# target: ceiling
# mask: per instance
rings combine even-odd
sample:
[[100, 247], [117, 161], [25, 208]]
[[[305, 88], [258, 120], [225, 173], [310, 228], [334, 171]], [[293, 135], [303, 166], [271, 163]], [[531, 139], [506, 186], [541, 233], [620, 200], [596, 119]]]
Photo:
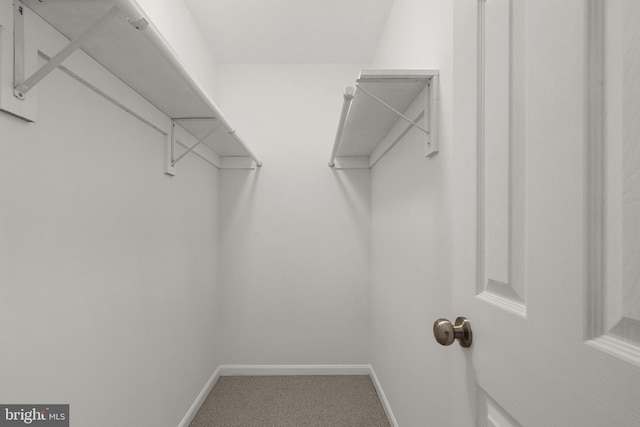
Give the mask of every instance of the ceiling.
[[289, 63], [293, 64], [316, 63], [370, 63], [394, 0], [185, 0], [195, 19], [212, 45], [220, 63]]

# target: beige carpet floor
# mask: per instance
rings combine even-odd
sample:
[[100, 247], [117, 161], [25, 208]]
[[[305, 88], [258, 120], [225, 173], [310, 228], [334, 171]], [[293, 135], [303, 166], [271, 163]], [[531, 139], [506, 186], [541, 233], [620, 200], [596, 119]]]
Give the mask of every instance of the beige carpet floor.
[[192, 427], [300, 427], [304, 426], [317, 427], [367, 427], [390, 426], [369, 376], [239, 376], [220, 378], [190, 425]]

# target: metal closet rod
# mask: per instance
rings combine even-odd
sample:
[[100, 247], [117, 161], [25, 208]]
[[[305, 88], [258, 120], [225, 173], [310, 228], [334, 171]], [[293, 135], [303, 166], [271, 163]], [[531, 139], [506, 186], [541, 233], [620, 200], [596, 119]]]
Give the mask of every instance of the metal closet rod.
[[339, 120], [338, 127], [329, 163], [330, 168], [335, 166], [335, 160], [337, 156], [337, 153], [344, 130], [344, 126], [347, 118], [351, 103], [354, 97], [354, 88], [348, 85], [345, 89], [343, 96], [343, 104]]
[[190, 87], [212, 111], [217, 120], [221, 122], [228, 132], [236, 141], [248, 154], [251, 159], [256, 163], [256, 166], [260, 167], [264, 164], [247, 145], [230, 124], [221, 112], [215, 103], [187, 71], [183, 64], [179, 61], [175, 52], [157, 29], [146, 16], [135, 0], [113, 0], [116, 5], [127, 14], [127, 19], [133, 27], [144, 32], [164, 58]]

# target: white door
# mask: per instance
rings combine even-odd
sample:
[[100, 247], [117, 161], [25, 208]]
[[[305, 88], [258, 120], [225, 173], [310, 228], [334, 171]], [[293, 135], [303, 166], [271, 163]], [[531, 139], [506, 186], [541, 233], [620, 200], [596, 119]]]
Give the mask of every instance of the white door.
[[453, 362], [455, 426], [640, 426], [640, 0], [454, 0], [454, 86], [455, 236], [453, 316], [467, 316], [474, 333], [472, 346], [466, 350], [455, 344], [442, 350], [451, 352]]

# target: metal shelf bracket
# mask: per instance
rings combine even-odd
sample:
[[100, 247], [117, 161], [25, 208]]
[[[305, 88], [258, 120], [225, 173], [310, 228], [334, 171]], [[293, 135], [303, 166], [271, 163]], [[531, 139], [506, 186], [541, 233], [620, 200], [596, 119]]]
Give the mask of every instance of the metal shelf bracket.
[[[166, 141], [165, 148], [165, 174], [176, 176], [176, 164], [190, 153], [198, 157], [217, 169], [223, 168], [222, 159], [213, 151], [207, 154], [208, 150], [200, 151], [195, 149], [204, 143], [203, 146], [208, 148], [205, 142], [213, 134], [225, 125], [215, 117], [181, 117], [171, 119], [171, 129]], [[185, 128], [183, 122], [189, 122], [191, 121], [216, 121], [209, 130], [207, 130], [205, 135], [196, 137], [192, 130]], [[183, 138], [188, 138], [188, 140], [196, 139], [196, 142], [190, 146], [185, 143]], [[176, 156], [176, 150], [177, 146], [183, 147], [182, 153]]]
[[100, 18], [75, 38], [57, 54], [30, 76], [25, 79], [25, 40], [24, 17], [24, 6], [17, 1], [14, 1], [14, 53], [15, 57], [14, 66], [14, 96], [20, 100], [24, 100], [28, 91], [48, 75], [103, 27], [114, 17], [118, 14], [120, 10], [118, 6], [114, 6], [110, 9]]
[[[176, 138], [174, 130], [176, 124], [175, 120], [172, 120], [172, 126], [171, 149], [171, 167], [173, 167], [183, 158], [188, 154], [192, 152], [193, 154], [197, 155], [202, 158], [208, 162], [210, 162], [209, 160], [200, 156], [197, 152], [193, 151], [195, 148], [201, 144], [208, 138], [217, 130], [222, 126], [222, 123], [218, 123], [203, 137], [190, 147], [187, 147], [182, 144], [179, 144], [188, 149], [185, 151], [176, 158], [175, 155], [175, 144], [179, 143]], [[201, 120], [206, 119], [211, 120], [215, 120], [215, 118], [193, 118], [193, 120]], [[186, 118], [183, 118], [179, 120], [190, 120]]]
[[419, 129], [425, 133], [425, 134], [430, 135], [430, 132], [394, 108], [387, 103], [376, 96], [369, 91], [365, 89], [360, 85], [356, 83], [356, 87], [363, 92], [386, 108], [393, 112], [400, 117], [415, 127]]

